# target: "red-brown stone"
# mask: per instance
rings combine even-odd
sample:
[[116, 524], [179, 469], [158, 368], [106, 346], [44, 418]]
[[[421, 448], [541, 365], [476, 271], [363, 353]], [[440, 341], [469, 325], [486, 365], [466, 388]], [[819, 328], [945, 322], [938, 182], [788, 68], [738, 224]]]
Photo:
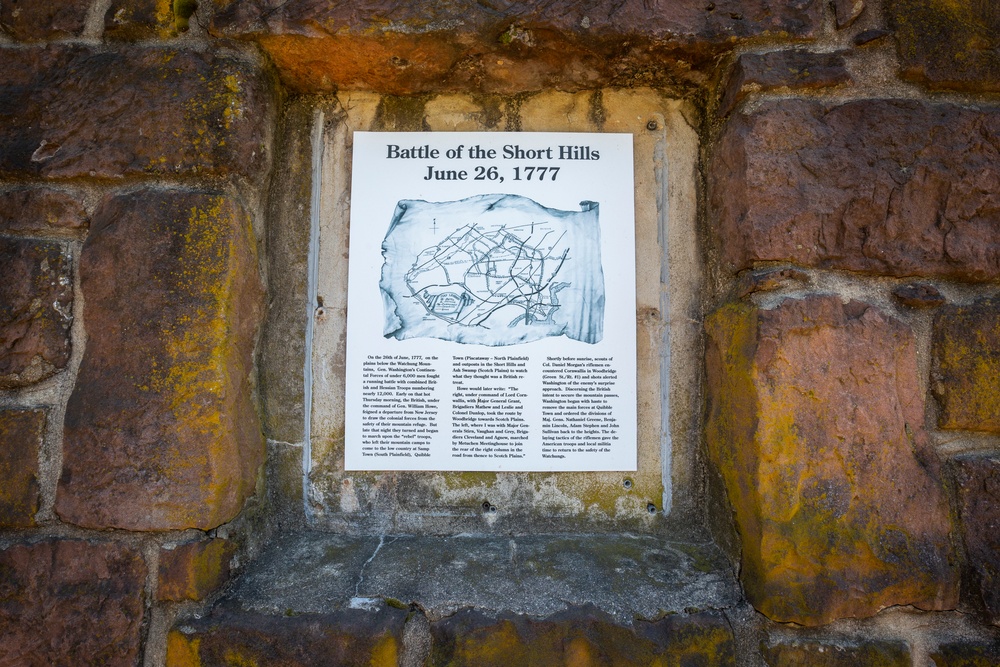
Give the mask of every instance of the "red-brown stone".
[[93, 543], [71, 540], [51, 540], [28, 545], [17, 545], [0, 552], [0, 665], [20, 666], [65, 665], [95, 665], [133, 667], [140, 662], [143, 601], [146, 567], [140, 555], [131, 548], [111, 543]]
[[0, 237], [0, 390], [26, 386], [51, 376], [66, 367], [71, 351], [70, 330], [72, 319], [73, 289], [72, 261], [61, 245], [50, 242], [4, 238]]
[[932, 308], [945, 304], [945, 298], [936, 287], [930, 284], [922, 283], [911, 283], [913, 284], [902, 285], [893, 290], [893, 295], [902, 304], [912, 308]]
[[726, 116], [751, 92], [766, 92], [778, 89], [809, 90], [830, 87], [848, 83], [852, 80], [847, 70], [843, 53], [815, 53], [798, 50], [786, 50], [759, 54], [744, 54], [739, 57], [733, 67], [719, 103], [719, 113]]
[[0, 410], [0, 528], [27, 528], [35, 525], [34, 517], [40, 503], [38, 472], [39, 453], [45, 424], [45, 413], [41, 410]]
[[971, 585], [965, 593], [976, 601], [976, 606], [985, 608], [994, 624], [1000, 625], [1000, 457], [987, 455], [966, 455], [955, 459], [953, 464], [959, 501], [959, 510], [964, 541], [971, 574]]
[[891, 0], [887, 7], [887, 15], [896, 35], [903, 76], [923, 84], [933, 90], [985, 91], [994, 92], [1000, 91], [1000, 5], [989, 0], [957, 2], [928, 2], [924, 0]]
[[47, 0], [43, 1], [23, 0], [8, 0], [0, 4], [0, 28], [9, 33], [14, 39], [22, 41], [35, 41], [79, 36], [83, 31], [91, 0]]
[[607, 0], [532, 2], [457, 0], [427, 4], [380, 0], [346, 3], [323, 0], [234, 0], [214, 17], [211, 30], [217, 35], [257, 40], [276, 63], [285, 84], [300, 92], [353, 88], [373, 89], [396, 94], [475, 88], [482, 91], [517, 92], [555, 85], [564, 90], [612, 85], [701, 85], [718, 54], [742, 39], [767, 35], [789, 35], [800, 38], [814, 37], [822, 30], [825, 1], [774, 2], [769, 0], [675, 0], [663, 3]]
[[47, 187], [22, 187], [0, 192], [0, 232], [18, 234], [50, 234], [64, 232], [73, 232], [86, 228], [89, 221], [85, 210], [79, 199], [65, 192]]
[[709, 175], [710, 217], [726, 268], [737, 271], [763, 260], [898, 276], [928, 276], [980, 281], [1000, 279], [1000, 147], [991, 138], [1000, 134], [1000, 110], [990, 107], [975, 109], [910, 100], [863, 100], [834, 105], [811, 99], [764, 102], [749, 115], [733, 114], [716, 145]]
[[81, 255], [80, 266], [88, 342], [65, 418], [63, 466], [55, 508], [64, 520], [87, 527], [156, 530], [192, 528], [211, 529], [235, 516], [254, 489], [263, 453], [262, 437], [251, 396], [252, 353], [262, 310], [262, 291], [250, 221], [238, 202], [224, 195], [162, 190], [144, 190], [106, 199], [98, 208]]
[[969, 305], [953, 305], [944, 307], [935, 314], [933, 334], [933, 353], [937, 368], [937, 379], [932, 386], [941, 406], [938, 423], [943, 428], [1000, 433], [1000, 392], [997, 387], [1000, 376], [1000, 298], [993, 297], [979, 300]]
[[832, 0], [831, 3], [834, 7], [837, 27], [841, 29], [849, 27], [861, 14], [865, 8], [865, 0]]
[[708, 457], [724, 483], [742, 545], [741, 576], [748, 599], [760, 611], [774, 620], [821, 626], [838, 618], [871, 616], [886, 606], [910, 604], [923, 609], [951, 609], [957, 602], [959, 575], [952, 543], [949, 505], [942, 488], [940, 466], [924, 427], [924, 397], [917, 371], [917, 354], [913, 334], [905, 325], [868, 305], [831, 296], [815, 296], [800, 300], [786, 299], [769, 311], [742, 303], [727, 304], [707, 319]]
[[50, 178], [92, 177], [111, 178], [134, 175], [238, 175], [257, 177], [267, 167], [269, 133], [274, 111], [269, 79], [255, 66], [232, 57], [174, 49], [127, 47], [111, 51], [80, 45], [53, 45], [43, 48], [0, 48], [0, 175], [39, 176]]
[[236, 544], [220, 537], [177, 545], [172, 548], [162, 548], [159, 553], [157, 599], [168, 601], [202, 600], [221, 586], [229, 578], [230, 562], [236, 551]]

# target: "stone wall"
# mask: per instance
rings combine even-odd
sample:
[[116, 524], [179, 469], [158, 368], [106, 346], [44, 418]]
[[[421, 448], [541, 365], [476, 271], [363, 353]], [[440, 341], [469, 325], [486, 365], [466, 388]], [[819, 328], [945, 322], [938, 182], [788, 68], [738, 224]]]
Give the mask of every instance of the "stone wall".
[[[1000, 10], [987, 0], [714, 0], [394, 3], [315, 0], [0, 0], [0, 656], [0, 665], [330, 664], [489, 664], [1000, 665], [1000, 105]], [[485, 128], [522, 129], [520, 107], [553, 91], [599, 99], [585, 122], [604, 129], [599, 91], [637, 90], [680, 104], [696, 134], [698, 301], [681, 314], [697, 334], [686, 345], [699, 362], [681, 415], [694, 434], [684, 459], [685, 523], [708, 527], [736, 564], [748, 608], [645, 619], [625, 633], [597, 610], [486, 620], [471, 609], [427, 627], [423, 653], [406, 643], [414, 609], [387, 608], [365, 621], [351, 609], [287, 622], [241, 614], [227, 626], [197, 620], [273, 533], [304, 524], [300, 442], [305, 315], [304, 269], [277, 260], [308, 241], [310, 129], [318, 111], [349, 113], [351, 99], [371, 104], [373, 129], [421, 129], [429, 105], [460, 93], [469, 104], [447, 111]]]

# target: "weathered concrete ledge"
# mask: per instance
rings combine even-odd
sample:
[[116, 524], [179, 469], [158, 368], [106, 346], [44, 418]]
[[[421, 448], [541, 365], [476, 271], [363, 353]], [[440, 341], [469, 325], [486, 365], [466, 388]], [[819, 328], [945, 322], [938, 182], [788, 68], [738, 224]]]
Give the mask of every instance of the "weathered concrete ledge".
[[576, 606], [592, 604], [623, 624], [638, 618], [653, 619], [684, 610], [722, 609], [736, 605], [740, 599], [739, 585], [724, 555], [713, 545], [665, 542], [661, 537], [622, 534], [570, 535], [419, 537], [415, 536], [355, 537], [328, 533], [311, 532], [275, 538], [271, 546], [236, 583], [222, 604], [262, 613], [322, 613], [344, 608], [374, 606], [385, 600], [418, 605], [433, 621], [470, 607], [487, 614], [512, 613], [543, 617]]
[[724, 556], [712, 545], [664, 541], [653, 536], [613, 535], [575, 535], [414, 537], [410, 536], [356, 537], [313, 532], [276, 538], [207, 618], [180, 621], [169, 635], [167, 665], [192, 665], [261, 663], [303, 666], [337, 664], [509, 665], [600, 664], [626, 655], [628, 664], [735, 664], [735, 638], [725, 610], [740, 605], [740, 590]]

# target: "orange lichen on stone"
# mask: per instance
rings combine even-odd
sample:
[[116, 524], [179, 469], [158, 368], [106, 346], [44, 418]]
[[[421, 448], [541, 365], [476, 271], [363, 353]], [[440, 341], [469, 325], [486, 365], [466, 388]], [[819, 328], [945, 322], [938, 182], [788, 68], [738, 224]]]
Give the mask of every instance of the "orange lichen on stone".
[[168, 634], [167, 640], [166, 667], [201, 667], [202, 664], [198, 654], [200, 639], [196, 636], [190, 637], [174, 627]]
[[706, 321], [709, 340], [707, 355], [709, 402], [707, 433], [710, 460], [723, 478], [743, 548], [741, 576], [750, 602], [772, 619], [810, 625], [824, 624], [838, 618], [869, 616], [890, 605], [909, 604], [926, 609], [952, 609], [957, 601], [958, 572], [951, 540], [951, 520], [937, 462], [923, 426], [923, 397], [917, 374], [913, 334], [899, 322], [860, 302], [843, 303], [836, 297], [813, 297], [802, 300], [786, 300], [769, 312], [744, 304], [727, 304]]
[[938, 423], [941, 428], [981, 431], [1000, 433], [1000, 298], [987, 298], [965, 306], [946, 306], [937, 313], [934, 322], [933, 349], [939, 377], [934, 389], [942, 407]]
[[135, 530], [189, 528], [210, 529], [235, 516], [254, 488], [264, 448], [250, 392], [252, 352], [262, 309], [262, 294], [250, 221], [236, 200], [220, 195], [153, 190], [108, 198], [99, 209], [81, 257], [82, 288], [87, 300], [87, 326], [90, 339], [67, 411], [64, 469], [57, 496], [57, 511], [65, 520], [94, 527], [117, 527]]
[[202, 600], [221, 586], [228, 579], [230, 561], [236, 550], [234, 542], [219, 538], [179, 545], [171, 549], [161, 549], [159, 560], [157, 598], [161, 600], [177, 601], [190, 600]]

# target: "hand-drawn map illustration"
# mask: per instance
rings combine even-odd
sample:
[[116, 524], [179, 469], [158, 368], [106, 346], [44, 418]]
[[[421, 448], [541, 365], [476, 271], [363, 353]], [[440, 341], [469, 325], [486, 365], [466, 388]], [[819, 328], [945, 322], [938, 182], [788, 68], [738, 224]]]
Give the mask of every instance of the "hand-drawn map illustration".
[[549, 209], [526, 197], [507, 194], [487, 194], [452, 202], [399, 201], [382, 246], [383, 262], [380, 285], [385, 309], [384, 336], [399, 339], [426, 337], [492, 346], [512, 345], [560, 335], [592, 344], [602, 340], [605, 296], [600, 253], [599, 207], [596, 202], [583, 201], [579, 212]]

